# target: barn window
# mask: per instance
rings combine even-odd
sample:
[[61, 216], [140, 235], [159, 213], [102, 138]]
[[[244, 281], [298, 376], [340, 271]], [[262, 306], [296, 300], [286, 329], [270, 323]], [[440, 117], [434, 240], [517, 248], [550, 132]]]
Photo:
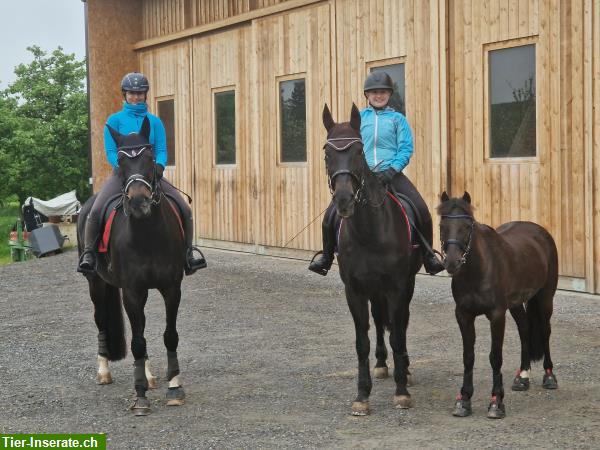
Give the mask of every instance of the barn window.
[[235, 121], [235, 90], [226, 90], [228, 91], [216, 92], [214, 96], [215, 137], [215, 156], [216, 164], [236, 164], [236, 144]]
[[157, 105], [158, 115], [162, 122], [165, 128], [167, 145], [167, 165], [171, 166], [175, 165], [175, 129], [174, 106], [174, 99], [157, 100]]
[[279, 82], [280, 120], [280, 136], [281, 162], [307, 162], [306, 135], [306, 111], [305, 78], [291, 80], [283, 81]]
[[536, 102], [535, 44], [526, 45], [489, 51], [489, 108], [490, 158], [519, 157], [536, 157]]
[[394, 92], [388, 104], [388, 106], [405, 115], [406, 114], [405, 99], [405, 64], [395, 64], [373, 67], [370, 70], [371, 72], [384, 71], [391, 77], [394, 83]]

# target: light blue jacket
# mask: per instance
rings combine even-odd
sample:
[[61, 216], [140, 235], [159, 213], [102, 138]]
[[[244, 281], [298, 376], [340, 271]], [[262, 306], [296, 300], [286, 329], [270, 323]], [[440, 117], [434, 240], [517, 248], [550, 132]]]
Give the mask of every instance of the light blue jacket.
[[366, 160], [370, 168], [379, 172], [391, 168], [401, 172], [408, 164], [414, 150], [412, 132], [405, 116], [389, 107], [381, 110], [376, 110], [370, 106], [361, 111], [361, 132]]
[[[109, 125], [121, 134], [139, 133], [144, 117], [147, 116], [150, 122], [150, 133], [149, 140], [153, 147], [155, 155], [155, 162], [165, 167], [167, 162], [167, 154], [166, 135], [164, 126], [160, 118], [148, 112], [146, 103], [131, 104], [124, 102], [122, 110], [109, 116], [107, 120], [107, 125]], [[117, 146], [106, 125], [104, 128], [104, 142], [106, 155], [109, 163], [116, 168], [118, 167], [117, 152]]]

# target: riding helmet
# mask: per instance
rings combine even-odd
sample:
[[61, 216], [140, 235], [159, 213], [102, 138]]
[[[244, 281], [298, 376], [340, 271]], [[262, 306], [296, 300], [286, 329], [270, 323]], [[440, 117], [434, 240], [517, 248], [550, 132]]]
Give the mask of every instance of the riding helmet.
[[137, 72], [133, 72], [125, 75], [121, 82], [121, 90], [124, 92], [147, 92], [149, 89], [149, 83], [147, 78], [142, 74]]
[[393, 92], [394, 88], [394, 84], [392, 79], [386, 72], [380, 71], [376, 71], [369, 74], [364, 83], [364, 87], [363, 91], [365, 92], [378, 89], [384, 89], [389, 90]]

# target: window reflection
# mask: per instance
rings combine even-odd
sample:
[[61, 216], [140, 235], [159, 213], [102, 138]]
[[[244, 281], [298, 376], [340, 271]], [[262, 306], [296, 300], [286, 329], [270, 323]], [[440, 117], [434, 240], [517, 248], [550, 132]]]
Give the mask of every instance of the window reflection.
[[404, 115], [406, 114], [405, 101], [405, 64], [391, 64], [393, 65], [380, 66], [371, 68], [371, 72], [384, 71], [391, 77], [394, 83], [394, 92], [388, 105]]
[[536, 126], [535, 75], [535, 44], [497, 50], [489, 52], [490, 132], [490, 157], [494, 158], [503, 157], [530, 157], [536, 155]]
[[280, 116], [281, 162], [303, 162], [307, 161], [306, 141], [306, 112], [305, 79], [298, 79], [296, 80], [283, 81], [279, 83], [280, 103]]
[[236, 156], [235, 152], [236, 146], [235, 123], [235, 91], [231, 90], [217, 93], [214, 94], [215, 122], [216, 164], [235, 164], [236, 160]]

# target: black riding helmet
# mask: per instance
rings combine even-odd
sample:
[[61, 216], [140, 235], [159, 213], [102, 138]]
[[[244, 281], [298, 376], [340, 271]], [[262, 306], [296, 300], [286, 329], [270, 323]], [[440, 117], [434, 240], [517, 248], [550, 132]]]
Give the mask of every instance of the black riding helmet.
[[125, 75], [121, 82], [121, 89], [123, 93], [128, 92], [148, 92], [149, 88], [149, 83], [147, 78], [142, 74], [137, 72], [133, 72]]
[[365, 92], [378, 89], [384, 89], [394, 92], [393, 82], [392, 78], [385, 72], [381, 71], [376, 71], [369, 74], [364, 83], [363, 91]]

